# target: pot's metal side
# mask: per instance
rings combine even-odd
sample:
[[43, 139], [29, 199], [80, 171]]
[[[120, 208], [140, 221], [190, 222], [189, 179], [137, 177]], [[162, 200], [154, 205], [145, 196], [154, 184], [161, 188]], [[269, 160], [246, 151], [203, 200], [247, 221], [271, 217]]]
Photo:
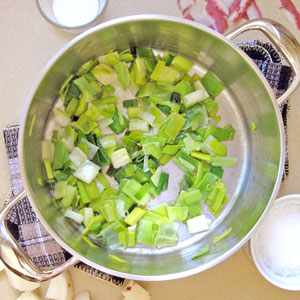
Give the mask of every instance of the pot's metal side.
[[[48, 63], [27, 99], [21, 123], [19, 149], [20, 159], [20, 167], [26, 193], [28, 195], [32, 205], [39, 218], [47, 230], [60, 244], [64, 248], [78, 259], [100, 270], [117, 276], [140, 280], [169, 280], [191, 275], [207, 269], [219, 263], [231, 255], [236, 251], [247, 241], [257, 225], [266, 213], [277, 193], [280, 186], [280, 182], [283, 171], [284, 149], [284, 133], [282, 121], [280, 113], [271, 89], [263, 76], [252, 61], [237, 47], [223, 36], [210, 29], [190, 21], [180, 19], [166, 16], [150, 15], [143, 15], [139, 16], [127, 17], [107, 22], [95, 27], [77, 37], [60, 50]], [[33, 100], [40, 91], [42, 85], [49, 74], [56, 62], [64, 56], [67, 51], [72, 51], [72, 47], [90, 36], [108, 28], [113, 28], [118, 25], [132, 23], [132, 28], [135, 22], [141, 22], [141, 21], [169, 23], [173, 26], [184, 26], [199, 30], [206, 34], [211, 34], [213, 37], [222, 42], [235, 52], [244, 64], [248, 64], [256, 73], [256, 77], [264, 84], [265, 91], [261, 90], [261, 94], [268, 94], [273, 106], [276, 116], [276, 120], [272, 119], [272, 122], [277, 123], [278, 127], [275, 131], [267, 134], [277, 135], [273, 137], [269, 135], [269, 139], [276, 138], [278, 133], [278, 144], [280, 147], [278, 154], [278, 166], [276, 176], [272, 174], [272, 187], [268, 187], [272, 192], [267, 204], [256, 223], [249, 231], [234, 244], [234, 240], [230, 241], [232, 244], [229, 250], [221, 254], [211, 261], [207, 261], [199, 265], [191, 265], [191, 262], [186, 258], [192, 254], [182, 251], [182, 258], [178, 260], [178, 264], [182, 262], [183, 266], [181, 271], [164, 274], [153, 275], [156, 271], [149, 268], [149, 274], [144, 274], [130, 273], [130, 266], [120, 267], [107, 264], [112, 268], [97, 263], [86, 256], [91, 255], [91, 249], [79, 247], [74, 250], [75, 246], [71, 247], [70, 242], [66, 242], [61, 238], [59, 228], [52, 229], [54, 220], [50, 226], [40, 209], [41, 203], [38, 205], [33, 196], [36, 192], [27, 179], [28, 173], [25, 169], [24, 153], [28, 144], [28, 127], [34, 114], [37, 107]], [[43, 104], [42, 108], [45, 112], [51, 110], [51, 99], [46, 99]], [[168, 256], [165, 255], [161, 257], [154, 257], [152, 262], [153, 266], [165, 259], [168, 264]], [[139, 263], [148, 262], [147, 257], [138, 257]], [[34, 138], [37, 140], [42, 140], [42, 129]], [[62, 222], [61, 226], [66, 225], [60, 217], [56, 220]], [[39, 124], [43, 125], [46, 120], [38, 120]], [[41, 187], [38, 194], [43, 196], [43, 191]], [[99, 256], [103, 255], [99, 249]], [[149, 256], [149, 261], [153, 258]], [[227, 217], [224, 216], [225, 222]], [[103, 253], [107, 255], [109, 252]], [[60, 78], [64, 76], [63, 73]], [[125, 267], [128, 267], [127, 271]]]

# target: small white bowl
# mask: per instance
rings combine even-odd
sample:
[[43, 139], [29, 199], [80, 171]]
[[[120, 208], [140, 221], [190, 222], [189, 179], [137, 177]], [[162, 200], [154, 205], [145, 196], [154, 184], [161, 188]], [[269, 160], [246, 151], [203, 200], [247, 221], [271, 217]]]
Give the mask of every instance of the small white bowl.
[[[272, 259], [264, 249], [271, 249], [270, 243], [275, 242], [283, 232], [278, 230], [278, 234], [277, 237], [270, 235], [269, 226], [273, 226], [272, 230], [280, 228], [279, 222], [284, 222], [290, 226], [290, 222], [299, 219], [299, 225], [300, 223], [300, 195], [296, 194], [291, 194], [275, 200], [268, 214], [251, 238], [250, 243], [251, 255], [259, 271], [269, 282], [278, 287], [288, 290], [293, 290], [295, 291], [300, 290], [300, 269], [292, 275], [283, 274], [283, 265], [276, 263], [271, 266], [266, 262], [272, 262]], [[287, 237], [289, 233], [284, 236], [285, 244], [284, 242], [285, 247], [294, 247], [296, 244], [300, 245], [300, 224], [299, 227], [299, 233], [290, 241]], [[285, 258], [289, 258], [288, 253], [292, 248], [286, 248], [287, 252]], [[277, 243], [277, 249], [282, 249], [282, 244]], [[273, 252], [273, 258], [278, 255]], [[293, 227], [296, 231], [298, 227]], [[297, 238], [298, 242], [295, 242]], [[295, 268], [294, 264], [293, 268]]]
[[[91, 18], [87, 18], [84, 22], [77, 25], [69, 25], [63, 22], [58, 19], [55, 13], [54, 6], [54, 2], [61, 4], [64, 0], [59, 1], [57, 0], [36, 0], [36, 5], [40, 13], [48, 22], [57, 27], [67, 31], [77, 33], [82, 32], [95, 25], [98, 19], [101, 15], [108, 1], [108, 0], [96, 0], [93, 2], [97, 3], [97, 11], [92, 12], [93, 14]], [[82, 4], [85, 4], [85, 8], [87, 3], [82, 0]], [[64, 1], [69, 2], [68, 5], [70, 5], [71, 1]], [[61, 9], [64, 7], [60, 7]], [[60, 9], [60, 13], [62, 12]]]

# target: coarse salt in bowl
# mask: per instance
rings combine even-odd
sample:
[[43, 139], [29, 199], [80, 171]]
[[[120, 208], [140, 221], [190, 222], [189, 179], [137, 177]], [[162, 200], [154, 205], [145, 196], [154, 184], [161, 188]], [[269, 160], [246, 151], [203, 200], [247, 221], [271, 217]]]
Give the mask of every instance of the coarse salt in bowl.
[[300, 290], [300, 195], [292, 194], [280, 198], [275, 201], [266, 217], [250, 240], [251, 254], [256, 265], [261, 274], [269, 281], [273, 284], [281, 288], [289, 290]]

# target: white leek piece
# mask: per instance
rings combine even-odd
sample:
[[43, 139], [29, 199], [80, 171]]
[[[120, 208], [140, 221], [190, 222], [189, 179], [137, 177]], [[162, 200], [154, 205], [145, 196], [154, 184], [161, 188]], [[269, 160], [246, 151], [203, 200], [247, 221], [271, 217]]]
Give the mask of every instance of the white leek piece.
[[100, 166], [99, 166], [92, 162], [88, 160], [84, 160], [86, 161], [75, 171], [74, 176], [88, 184], [92, 182], [94, 180], [100, 169]]
[[72, 209], [67, 209], [64, 215], [64, 216], [69, 218], [76, 222], [77, 223], [81, 224], [83, 222], [84, 218], [84, 216], [78, 213], [71, 210]]
[[130, 158], [126, 148], [122, 148], [112, 153], [111, 158], [112, 163], [114, 168], [117, 169], [126, 165], [130, 163]]
[[71, 153], [70, 153], [69, 157], [73, 165], [77, 168], [78, 168], [87, 160], [87, 156], [86, 155], [79, 147], [75, 147]]
[[210, 229], [211, 220], [207, 219], [205, 215], [201, 215], [188, 220], [187, 221], [187, 225], [189, 233], [192, 234], [201, 232], [206, 231]]

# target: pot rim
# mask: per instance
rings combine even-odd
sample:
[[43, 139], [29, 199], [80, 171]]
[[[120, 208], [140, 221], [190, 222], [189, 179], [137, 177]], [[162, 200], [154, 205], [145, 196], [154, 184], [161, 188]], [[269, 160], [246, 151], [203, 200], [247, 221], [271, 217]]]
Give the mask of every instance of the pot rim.
[[[210, 268], [225, 260], [242, 247], [248, 240], [269, 210], [273, 201], [278, 193], [283, 173], [283, 167], [285, 154], [284, 127], [280, 111], [273, 92], [267, 81], [257, 66], [241, 49], [230, 40], [221, 34], [212, 29], [193, 21], [188, 20], [166, 15], [154, 14], [141, 14], [118, 18], [105, 22], [94, 27], [79, 35], [70, 41], [64, 46], [53, 56], [42, 70], [35, 82], [26, 99], [20, 123], [20, 139], [18, 145], [18, 149], [21, 175], [26, 193], [34, 210], [44, 227], [49, 233], [63, 248], [81, 261], [99, 270], [112, 275], [129, 279], [147, 281], [159, 281], [177, 279], [193, 275]], [[22, 151], [25, 133], [25, 123], [30, 105], [42, 79], [59, 57], [76, 43], [92, 33], [105, 28], [124, 23], [139, 21], [152, 21], [150, 20], [169, 21], [187, 25], [207, 32], [217, 37], [229, 45], [244, 58], [249, 65], [255, 70], [260, 79], [263, 83], [272, 101], [274, 106], [279, 127], [281, 149], [278, 173], [270, 200], [262, 214], [253, 227], [244, 238], [228, 251], [212, 261], [198, 267], [188, 270], [176, 273], [161, 275], [145, 275], [131, 274], [110, 269], [97, 264], [78, 253], [65, 242], [51, 227], [45, 219], [40, 211], [33, 198], [28, 184], [26, 180], [23, 157], [23, 151]]]

